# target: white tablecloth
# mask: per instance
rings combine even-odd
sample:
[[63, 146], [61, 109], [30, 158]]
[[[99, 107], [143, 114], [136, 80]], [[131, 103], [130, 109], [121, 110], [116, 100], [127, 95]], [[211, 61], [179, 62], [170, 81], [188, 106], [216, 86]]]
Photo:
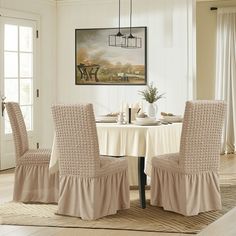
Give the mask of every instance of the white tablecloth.
[[99, 144], [100, 151], [101, 155], [120, 156], [136, 156], [136, 157], [145, 155], [146, 145], [146, 138], [147, 126], [139, 126], [130, 124], [128, 125], [108, 124], [102, 123], [97, 124], [97, 129]]
[[[151, 174], [151, 160], [153, 156], [156, 156], [161, 154], [177, 152], [179, 151], [180, 137], [181, 135], [182, 123], [175, 123], [167, 125], [153, 126], [139, 126], [131, 124], [127, 125], [122, 125], [107, 123], [97, 123], [97, 129], [100, 152], [101, 155], [119, 156], [135, 156], [133, 157], [144, 156], [145, 158], [145, 173], [150, 176]], [[51, 173], [52, 173], [58, 170], [58, 157], [59, 155], [56, 146], [56, 139], [54, 138], [50, 163], [49, 168]]]

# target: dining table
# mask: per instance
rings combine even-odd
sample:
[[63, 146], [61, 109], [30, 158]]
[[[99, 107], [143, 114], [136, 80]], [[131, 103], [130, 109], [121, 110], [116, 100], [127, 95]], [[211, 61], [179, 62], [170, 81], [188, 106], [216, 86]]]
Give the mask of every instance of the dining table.
[[[156, 156], [168, 153], [174, 153], [179, 151], [180, 140], [182, 127], [182, 123], [173, 123], [153, 125], [120, 124], [114, 123], [96, 123], [100, 154], [101, 155], [116, 157], [123, 157], [127, 156], [137, 158], [138, 164], [138, 183], [140, 202], [141, 208], [146, 208], [145, 185], [146, 187], [146, 176], [151, 176], [152, 158]], [[51, 156], [49, 167], [50, 174], [59, 170], [58, 160], [59, 156], [55, 135], [54, 137]]]

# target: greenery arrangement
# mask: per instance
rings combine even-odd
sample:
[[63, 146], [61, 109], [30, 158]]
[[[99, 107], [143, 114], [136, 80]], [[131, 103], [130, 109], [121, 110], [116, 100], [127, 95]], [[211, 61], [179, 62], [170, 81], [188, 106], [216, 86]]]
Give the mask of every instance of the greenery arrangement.
[[162, 98], [164, 94], [162, 94], [158, 95], [159, 92], [158, 91], [157, 87], [154, 86], [153, 83], [150, 83], [150, 84], [146, 86], [148, 87], [143, 90], [139, 91], [139, 93], [142, 97], [145, 100], [149, 103], [153, 103]]

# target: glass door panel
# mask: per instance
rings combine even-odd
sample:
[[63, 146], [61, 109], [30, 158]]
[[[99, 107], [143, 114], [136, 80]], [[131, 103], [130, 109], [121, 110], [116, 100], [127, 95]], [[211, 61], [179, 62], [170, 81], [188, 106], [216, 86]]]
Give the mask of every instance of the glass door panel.
[[18, 96], [19, 98], [18, 91], [19, 93], [18, 83], [18, 79], [5, 79], [4, 84], [4, 92], [5, 92], [4, 94], [6, 97], [8, 101], [18, 102]]
[[18, 49], [18, 27], [17, 25], [13, 25], [5, 24], [4, 29], [4, 49], [7, 51], [17, 51]]
[[[26, 123], [27, 130], [29, 131], [33, 130], [33, 79], [34, 75], [33, 66], [33, 31], [33, 27], [29, 26], [25, 26], [17, 24], [4, 24], [4, 69], [4, 94], [6, 97], [6, 101], [13, 101], [19, 103]], [[5, 134], [9, 134], [11, 131], [8, 117], [6, 115], [4, 124], [5, 130]]]
[[33, 73], [32, 60], [32, 53], [20, 53], [20, 77], [32, 77]]
[[33, 40], [32, 36], [33, 34], [32, 27], [26, 27], [20, 26], [19, 28], [20, 34], [19, 32], [20, 40], [20, 51], [25, 52], [32, 52], [33, 50]]
[[20, 104], [23, 105], [27, 105], [32, 104], [32, 80], [30, 79], [21, 79], [20, 82]]
[[17, 52], [13, 52], [5, 51], [4, 54], [4, 77], [6, 78], [13, 77], [17, 78], [18, 76], [18, 54]]
[[[26, 20], [27, 16], [23, 19], [19, 19], [15, 17], [8, 17], [1, 15], [0, 20], [0, 93], [2, 100], [1, 108], [4, 109], [4, 102], [14, 101], [20, 104], [23, 116], [28, 133], [29, 148], [37, 148], [39, 140], [38, 125], [38, 110], [40, 102], [38, 97], [36, 97], [36, 70], [36, 51], [39, 47], [35, 44], [38, 43], [39, 39], [36, 40], [36, 27], [39, 22], [38, 20]], [[15, 151], [11, 127], [6, 109], [2, 114], [1, 118], [0, 127], [1, 136], [0, 141], [0, 170], [15, 167]]]

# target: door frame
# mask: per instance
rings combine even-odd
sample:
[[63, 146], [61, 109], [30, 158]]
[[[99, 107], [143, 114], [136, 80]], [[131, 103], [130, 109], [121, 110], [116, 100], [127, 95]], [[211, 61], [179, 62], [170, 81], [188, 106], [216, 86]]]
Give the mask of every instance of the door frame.
[[[40, 75], [40, 42], [39, 37], [37, 37], [39, 31], [40, 33], [40, 15], [31, 13], [12, 10], [0, 8], [0, 21], [2, 17], [3, 18], [11, 20], [18, 20], [33, 21], [35, 26], [35, 38], [33, 48], [34, 55], [33, 60], [34, 60], [33, 69], [33, 105], [33, 131], [29, 131], [28, 134], [29, 138], [33, 138], [34, 136], [34, 140], [35, 144], [39, 142], [40, 138], [39, 134], [40, 127], [39, 129], [40, 114], [41, 106], [39, 97], [35, 96], [37, 95], [37, 91], [35, 90], [39, 89], [40, 91], [40, 79], [39, 81]], [[13, 139], [12, 134], [4, 134], [4, 131], [2, 126], [2, 122], [1, 121], [0, 128], [0, 145], [1, 147], [4, 141], [9, 141]], [[3, 82], [1, 81], [0, 91], [2, 96], [4, 90], [3, 86]], [[0, 62], [2, 66], [3, 64], [3, 57], [0, 57]], [[0, 161], [3, 154], [1, 150], [0, 157]], [[3, 78], [4, 75], [3, 75], [1, 71], [0, 77]], [[0, 164], [0, 170], [2, 169], [1, 165], [1, 161]], [[3, 45], [2, 41], [1, 41], [1, 45]], [[3, 38], [0, 39], [0, 40], [3, 40]], [[36, 145], [33, 147], [36, 148]]]

